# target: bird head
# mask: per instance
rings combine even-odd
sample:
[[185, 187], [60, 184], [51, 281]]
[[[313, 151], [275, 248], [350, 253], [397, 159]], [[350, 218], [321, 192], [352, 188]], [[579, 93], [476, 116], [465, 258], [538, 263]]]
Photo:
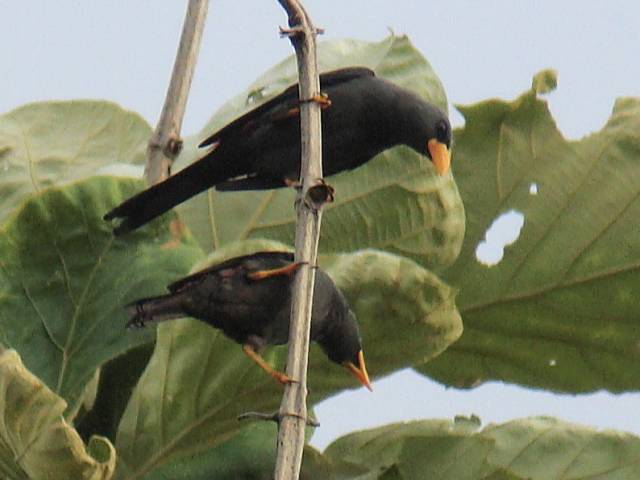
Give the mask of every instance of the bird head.
[[318, 342], [329, 358], [334, 362], [342, 365], [368, 389], [372, 392], [372, 389], [367, 371], [363, 354], [357, 321], [354, 313], [350, 310], [346, 310], [346, 316], [335, 322], [323, 338], [318, 340]]
[[427, 142], [427, 150], [430, 157], [438, 174], [442, 175], [448, 171], [450, 166], [451, 127], [449, 121], [443, 114], [441, 118], [437, 120], [433, 129], [432, 136], [429, 136]]
[[359, 350], [357, 354], [350, 360], [343, 362], [343, 366], [353, 375], [369, 390], [372, 391], [372, 387], [370, 382], [364, 359], [363, 351]]
[[404, 119], [399, 126], [402, 130], [402, 134], [405, 138], [405, 143], [419, 153], [427, 155], [432, 162], [437, 173], [442, 175], [449, 171], [451, 157], [450, 150], [452, 139], [452, 129], [446, 114], [437, 107], [410, 93], [404, 100], [406, 106]]

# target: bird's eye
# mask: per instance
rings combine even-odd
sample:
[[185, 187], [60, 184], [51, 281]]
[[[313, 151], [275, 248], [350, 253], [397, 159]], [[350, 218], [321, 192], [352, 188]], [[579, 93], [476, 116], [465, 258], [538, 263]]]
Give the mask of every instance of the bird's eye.
[[448, 133], [449, 129], [447, 124], [445, 122], [441, 121], [436, 126], [436, 138], [439, 142], [447, 144], [448, 140]]

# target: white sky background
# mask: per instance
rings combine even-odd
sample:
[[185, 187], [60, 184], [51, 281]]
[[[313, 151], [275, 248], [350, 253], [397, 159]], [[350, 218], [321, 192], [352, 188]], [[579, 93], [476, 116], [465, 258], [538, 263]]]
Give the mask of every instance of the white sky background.
[[[603, 127], [617, 96], [640, 96], [640, 2], [629, 1], [540, 0], [536, 1], [418, 0], [305, 0], [305, 4], [316, 24], [327, 30], [321, 40], [349, 37], [377, 41], [388, 35], [389, 28], [398, 34], [406, 33], [434, 67], [444, 85], [451, 104], [466, 104], [492, 97], [511, 99], [529, 87], [534, 73], [549, 66], [559, 71], [559, 90], [547, 96], [560, 128], [568, 137], [576, 138]], [[148, 0], [128, 1], [20, 1], [0, 0], [0, 113], [35, 100], [87, 98], [108, 99], [137, 112], [155, 125], [165, 94], [187, 2]], [[640, 394], [563, 396], [492, 383], [468, 392], [447, 389], [407, 370], [375, 383], [373, 395], [364, 389], [343, 394], [323, 403], [316, 411], [322, 425], [311, 442], [321, 448], [343, 433], [392, 421], [419, 418], [449, 418], [457, 414], [478, 414], [485, 423], [543, 414], [592, 425], [640, 433]], [[206, 29], [183, 128], [184, 135], [196, 133], [216, 109], [269, 67], [293, 52], [288, 40], [278, 38], [277, 27], [286, 24], [285, 15], [275, 0], [212, 0]], [[463, 119], [452, 109], [452, 121], [459, 125]]]

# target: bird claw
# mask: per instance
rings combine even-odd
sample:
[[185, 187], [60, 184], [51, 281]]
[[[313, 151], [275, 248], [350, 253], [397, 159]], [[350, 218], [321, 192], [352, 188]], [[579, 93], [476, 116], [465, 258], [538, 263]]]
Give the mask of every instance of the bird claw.
[[271, 374], [275, 380], [279, 382], [281, 384], [286, 386], [287, 385], [295, 383], [300, 383], [296, 380], [292, 379], [285, 374], [285, 373], [277, 371], [273, 371]]
[[313, 102], [318, 104], [322, 109], [329, 107], [332, 103], [329, 97], [326, 93], [321, 92], [314, 95], [310, 98], [300, 100], [300, 104]]
[[301, 266], [306, 264], [309, 262], [296, 262], [288, 265], [287, 266], [269, 270], [260, 270], [246, 274], [249, 280], [257, 281], [276, 276], [290, 276], [294, 274]]

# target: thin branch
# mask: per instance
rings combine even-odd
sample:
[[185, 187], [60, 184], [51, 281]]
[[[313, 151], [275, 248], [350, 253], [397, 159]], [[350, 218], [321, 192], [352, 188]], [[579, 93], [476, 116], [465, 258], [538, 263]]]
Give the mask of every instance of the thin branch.
[[155, 184], [169, 177], [171, 165], [180, 152], [182, 145], [180, 133], [190, 87], [193, 76], [208, 7], [208, 0], [190, 0], [189, 2], [170, 83], [157, 127], [149, 141], [147, 151], [147, 161], [145, 169], [145, 177], [149, 184]]
[[[239, 415], [237, 418], [238, 421], [252, 420], [271, 421], [275, 422], [279, 424], [282, 419], [280, 412], [278, 411], [269, 414], [267, 413], [250, 411]], [[300, 418], [305, 421], [306, 425], [318, 428], [320, 424], [316, 419], [310, 418]]]
[[[296, 203], [297, 215], [295, 242], [295, 262], [306, 262], [297, 272], [292, 291], [292, 309], [286, 374], [297, 382], [286, 385], [279, 413], [280, 417], [278, 436], [275, 480], [289, 480], [298, 479], [301, 467], [307, 415], [306, 399], [307, 395], [306, 379], [312, 306], [315, 277], [315, 268], [320, 230], [322, 201], [318, 202], [308, 194], [318, 188], [318, 179], [322, 179], [321, 124], [320, 104], [312, 101], [302, 101], [300, 105], [301, 133], [301, 177], [303, 185]], [[317, 32], [303, 7], [298, 0], [278, 0], [288, 14], [290, 30], [282, 31], [289, 36], [296, 52], [299, 77], [299, 95], [301, 100], [313, 99], [321, 92], [317, 67], [315, 37]]]

